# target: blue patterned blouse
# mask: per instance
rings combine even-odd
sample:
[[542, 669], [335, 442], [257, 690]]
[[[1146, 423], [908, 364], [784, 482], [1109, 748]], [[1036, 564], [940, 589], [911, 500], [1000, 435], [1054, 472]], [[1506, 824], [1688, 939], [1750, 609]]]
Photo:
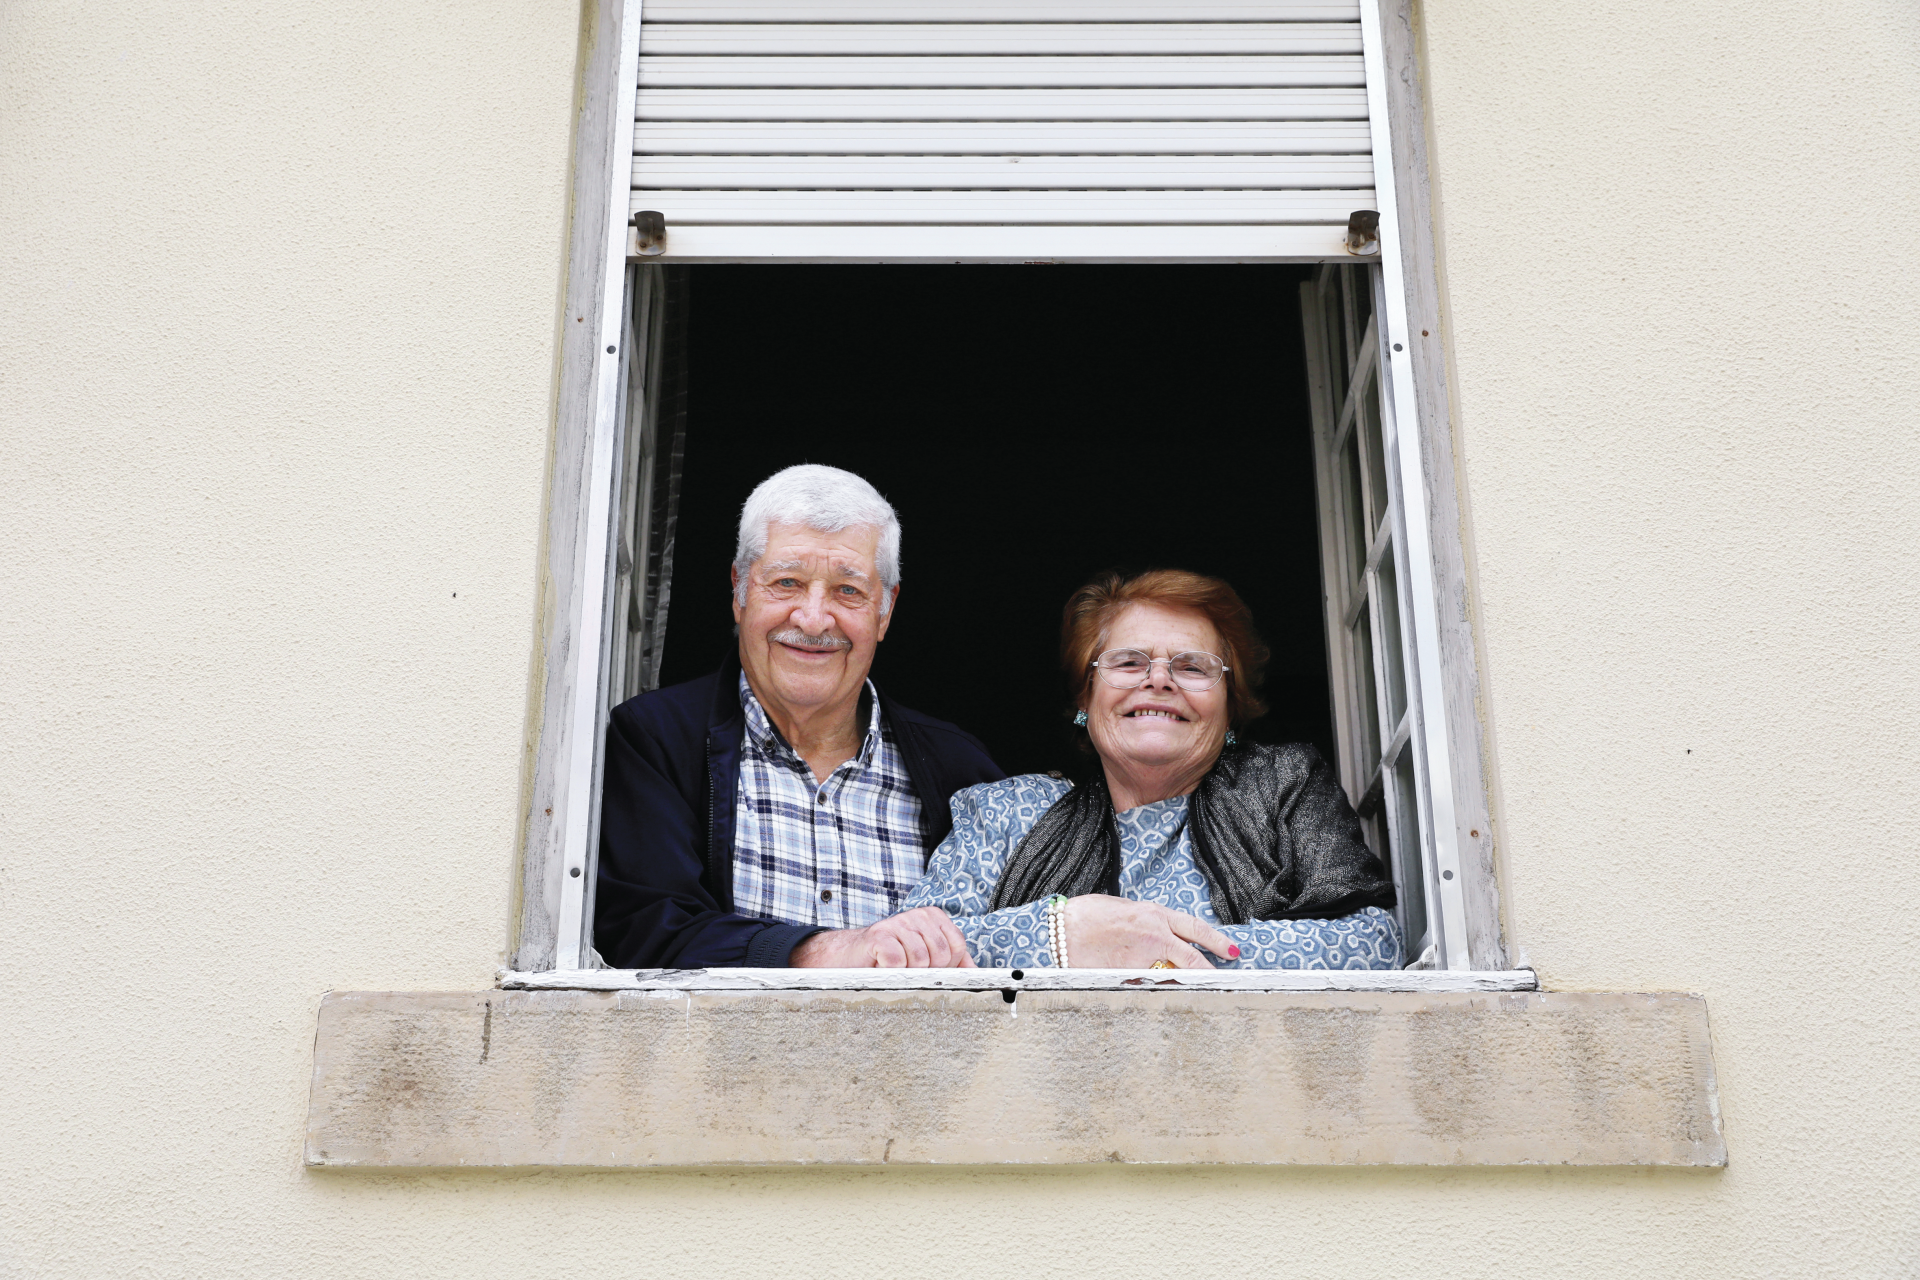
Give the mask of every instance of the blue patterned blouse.
[[[1212, 909], [1208, 885], [1191, 853], [1186, 797], [1176, 797], [1116, 814], [1121, 850], [1119, 885], [1122, 897], [1166, 905], [1220, 928], [1242, 950], [1239, 960], [1225, 960], [1201, 949], [1217, 968], [1344, 969], [1397, 969], [1403, 962], [1398, 928], [1388, 912], [1373, 906], [1335, 920], [1258, 921], [1221, 927]], [[925, 877], [902, 904], [901, 910], [938, 905], [953, 915], [976, 963], [986, 968], [1039, 968], [1051, 966], [1044, 903], [988, 911], [994, 888], [1014, 849], [1047, 810], [1071, 789], [1067, 782], [1036, 773], [967, 788], [952, 796], [953, 831], [932, 855]]]

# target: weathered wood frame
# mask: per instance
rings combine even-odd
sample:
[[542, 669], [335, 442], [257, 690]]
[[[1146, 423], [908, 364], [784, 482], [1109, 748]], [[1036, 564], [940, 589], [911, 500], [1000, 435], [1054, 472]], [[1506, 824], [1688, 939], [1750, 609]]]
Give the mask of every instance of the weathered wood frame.
[[1391, 158], [1377, 170], [1387, 330], [1382, 336], [1383, 385], [1397, 438], [1406, 534], [1426, 769], [1428, 814], [1437, 874], [1454, 876], [1459, 892], [1440, 896], [1449, 943], [1446, 968], [1498, 970], [1509, 966], [1490, 827], [1476, 647], [1472, 626], [1445, 358], [1424, 107], [1419, 78], [1412, 0], [1363, 0], [1361, 10], [1375, 155]]
[[590, 954], [585, 888], [597, 816], [594, 801], [599, 712], [605, 660], [604, 617], [609, 589], [625, 311], [625, 251], [641, 0], [604, 0], [583, 6], [582, 71], [575, 130], [568, 263], [551, 462], [544, 574], [539, 724], [522, 848], [512, 965], [529, 970], [579, 969]]
[[[598, 724], [605, 675], [602, 639], [608, 587], [624, 310], [624, 274], [641, 0], [610, 0], [587, 7], [580, 105], [576, 129], [572, 220], [551, 475], [538, 733], [522, 849], [519, 902], [509, 969], [519, 976], [591, 967], [586, 883], [592, 875]], [[1459, 974], [1507, 969], [1488, 813], [1476, 661], [1455, 476], [1425, 135], [1411, 0], [1362, 0], [1361, 9], [1373, 134], [1386, 300], [1383, 385], [1399, 440], [1418, 444], [1399, 453], [1410, 559], [1418, 694], [1421, 698], [1433, 859], [1460, 884], [1445, 931], [1466, 945], [1449, 947], [1445, 967]], [[856, 261], [821, 244], [819, 256], [798, 255], [783, 261]], [[1096, 253], [1098, 260], [1162, 261], [1121, 251]], [[1225, 245], [1221, 261], [1263, 260]]]

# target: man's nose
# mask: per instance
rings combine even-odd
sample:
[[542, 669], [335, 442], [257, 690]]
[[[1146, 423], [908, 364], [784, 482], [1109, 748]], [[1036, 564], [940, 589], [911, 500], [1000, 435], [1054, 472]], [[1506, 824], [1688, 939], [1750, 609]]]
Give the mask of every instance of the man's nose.
[[811, 635], [822, 635], [832, 621], [826, 606], [827, 594], [825, 583], [816, 583], [812, 585], [804, 598], [796, 605], [793, 616], [795, 623]]

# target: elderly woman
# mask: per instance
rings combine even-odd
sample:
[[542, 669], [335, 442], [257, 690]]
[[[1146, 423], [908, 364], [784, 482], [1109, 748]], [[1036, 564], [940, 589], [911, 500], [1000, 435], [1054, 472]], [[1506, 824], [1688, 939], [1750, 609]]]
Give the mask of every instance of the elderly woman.
[[988, 967], [1391, 969], [1402, 961], [1392, 886], [1325, 762], [1310, 746], [1238, 745], [1233, 730], [1265, 712], [1256, 692], [1267, 655], [1236, 592], [1220, 579], [1162, 569], [1130, 577], [1105, 574], [1074, 594], [1064, 612], [1062, 653], [1078, 714], [1099, 764], [1078, 786], [1049, 775], [1028, 775], [961, 790], [950, 801], [955, 825], [903, 907], [941, 906], [952, 914], [975, 962]]

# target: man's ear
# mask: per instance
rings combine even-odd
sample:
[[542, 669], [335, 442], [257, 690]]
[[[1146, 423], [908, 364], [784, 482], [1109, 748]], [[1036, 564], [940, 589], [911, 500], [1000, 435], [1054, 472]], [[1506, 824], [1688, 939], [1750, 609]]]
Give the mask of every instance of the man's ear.
[[883, 641], [896, 611], [901, 588], [901, 584], [896, 584], [888, 600], [888, 610], [881, 616], [876, 633], [876, 642]]
[[732, 612], [736, 627], [742, 622], [744, 610], [740, 600], [739, 588], [741, 575], [738, 564], [730, 565], [730, 600], [732, 607]]

